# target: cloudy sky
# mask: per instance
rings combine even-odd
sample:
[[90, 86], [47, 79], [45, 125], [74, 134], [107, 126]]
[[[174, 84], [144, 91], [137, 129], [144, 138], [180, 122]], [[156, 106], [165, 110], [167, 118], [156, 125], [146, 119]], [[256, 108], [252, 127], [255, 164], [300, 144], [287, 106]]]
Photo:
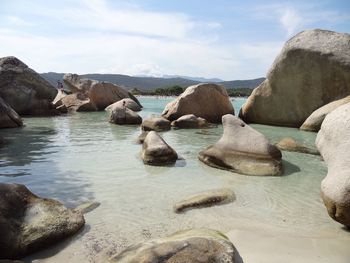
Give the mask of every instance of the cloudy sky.
[[184, 0], [82, 0], [72, 1], [0, 0], [0, 57], [11, 55], [16, 56], [38, 72], [110, 73], [157, 76], [168, 75], [181, 75], [212, 78], [217, 77], [225, 80], [255, 78], [263, 76], [286, 40], [295, 34], [306, 29], [319, 28], [350, 33], [350, 1], [284, 1]]

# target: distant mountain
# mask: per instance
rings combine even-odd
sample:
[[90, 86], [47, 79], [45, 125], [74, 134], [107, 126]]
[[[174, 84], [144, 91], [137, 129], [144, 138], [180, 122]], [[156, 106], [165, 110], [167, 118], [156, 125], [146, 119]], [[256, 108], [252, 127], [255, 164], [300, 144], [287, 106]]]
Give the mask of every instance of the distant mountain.
[[[163, 78], [147, 77], [137, 77], [125, 75], [117, 74], [83, 74], [82, 77], [96, 80], [100, 81], [104, 81], [114, 83], [124, 87], [129, 90], [136, 88], [143, 91], [151, 91], [157, 88], [163, 88], [172, 86], [177, 85], [182, 87], [186, 87], [197, 84], [203, 82], [212, 82], [205, 79], [203, 79], [207, 81], [192, 80], [180, 77]], [[222, 81], [219, 79], [213, 79], [215, 80], [219, 80], [221, 81], [212, 81], [215, 83], [222, 84], [225, 88], [229, 89], [242, 88], [250, 88], [252, 89], [258, 86], [265, 78], [257, 78], [259, 79], [243, 80], [226, 81]], [[64, 73], [47, 72], [49, 73], [42, 73], [41, 76], [43, 77], [53, 85], [57, 87], [57, 80], [62, 81]]]
[[194, 81], [205, 83], [216, 83], [223, 82], [223, 80], [218, 78], [209, 78], [197, 77], [193, 77], [177, 75], [163, 75], [163, 78], [181, 78]]

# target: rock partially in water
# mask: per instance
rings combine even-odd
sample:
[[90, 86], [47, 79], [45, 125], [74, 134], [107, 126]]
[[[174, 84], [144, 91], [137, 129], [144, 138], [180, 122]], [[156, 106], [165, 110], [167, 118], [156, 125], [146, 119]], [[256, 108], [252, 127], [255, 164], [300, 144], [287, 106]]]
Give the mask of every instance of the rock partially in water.
[[139, 144], [143, 144], [144, 141], [148, 133], [148, 131], [142, 131], [142, 133], [137, 137], [136, 142]]
[[171, 126], [178, 129], [195, 129], [208, 128], [212, 127], [210, 123], [207, 122], [204, 118], [198, 117], [192, 114], [189, 114], [182, 116], [176, 120], [171, 123]]
[[171, 129], [171, 125], [170, 121], [162, 117], [152, 116], [152, 117], [145, 119], [142, 123], [141, 127], [143, 131], [152, 131], [152, 130], [157, 132], [170, 130]]
[[[75, 93], [68, 95], [64, 96], [61, 100], [62, 105], [60, 106], [64, 105], [68, 110], [69, 111], [73, 112], [75, 111], [79, 112], [83, 112], [87, 111], [88, 112], [97, 110], [96, 106], [93, 104], [87, 96], [81, 93]], [[55, 103], [59, 105], [59, 102]]]
[[0, 259], [18, 259], [54, 244], [74, 234], [85, 225], [84, 217], [81, 213], [67, 208], [62, 204], [56, 200], [41, 198], [30, 192], [24, 185], [14, 184], [10, 184], [0, 183]]
[[350, 96], [348, 96], [344, 98], [339, 100], [333, 101], [319, 108], [312, 113], [304, 122], [300, 128], [301, 130], [318, 132], [321, 127], [323, 121], [327, 114], [328, 114], [340, 106], [350, 102]]
[[89, 213], [90, 212], [94, 210], [100, 206], [102, 204], [98, 202], [86, 202], [84, 203], [83, 203], [74, 208], [74, 210], [79, 212], [83, 214]]
[[267, 75], [267, 79], [257, 88], [253, 92], [241, 109], [240, 116], [245, 122], [294, 127], [299, 128], [312, 112], [330, 102], [344, 97], [350, 95], [350, 34], [329, 31], [316, 29], [303, 31], [287, 41], [281, 52], [275, 60]]
[[109, 262], [128, 263], [152, 263], [156, 262], [169, 263], [202, 263], [206, 262], [215, 263], [239, 263], [236, 259], [239, 256], [237, 250], [227, 237], [220, 232], [208, 229], [192, 229], [178, 232], [168, 237], [137, 244], [128, 248], [119, 254], [110, 258]]
[[321, 184], [321, 195], [329, 214], [333, 219], [350, 228], [350, 150], [350, 103], [338, 107], [338, 108], [326, 116], [326, 117], [317, 136], [316, 145], [325, 161], [328, 167], [328, 172]]
[[222, 189], [218, 189], [210, 190], [195, 194], [188, 197], [181, 201], [176, 203], [174, 206], [174, 211], [177, 213], [183, 212], [189, 209], [207, 207], [218, 205], [226, 204], [234, 201], [235, 199], [235, 195], [233, 191], [229, 189], [223, 188]]
[[133, 111], [137, 112], [142, 110], [142, 107], [133, 100], [129, 98], [125, 98], [125, 99], [120, 100], [112, 104], [105, 108], [105, 111], [112, 112], [114, 108], [119, 107], [126, 107]]
[[23, 126], [23, 124], [22, 120], [18, 114], [0, 97], [0, 128], [14, 128], [18, 127]]
[[145, 164], [154, 165], [170, 165], [175, 163], [178, 158], [176, 151], [169, 146], [163, 139], [163, 138], [154, 131], [150, 131], [147, 135], [143, 143], [142, 152], [142, 159]]
[[127, 124], [132, 125], [134, 124], [137, 125], [142, 123], [142, 119], [137, 113], [133, 111], [128, 108], [124, 107], [115, 107], [110, 114], [109, 122], [112, 123], [116, 124], [123, 125]]
[[284, 138], [276, 144], [276, 147], [281, 150], [287, 151], [304, 153], [309, 154], [316, 155], [320, 155], [320, 154], [316, 149], [312, 149], [296, 142], [293, 138], [287, 137], [288, 138]]
[[57, 113], [53, 107], [52, 103], [57, 93], [57, 89], [54, 87], [37, 73], [17, 58], [15, 57], [4, 57], [0, 59], [0, 97], [15, 111], [20, 115], [51, 115]]
[[212, 123], [221, 123], [221, 117], [226, 114], [234, 114], [234, 110], [226, 90], [224, 87], [216, 84], [207, 84], [200, 84], [188, 87], [178, 98], [171, 102], [167, 104], [162, 114], [167, 120], [173, 121], [184, 115], [193, 114], [198, 117], [201, 117]]
[[233, 115], [228, 114], [222, 117], [223, 127], [224, 129], [223, 134], [219, 141], [213, 145], [200, 152], [198, 156], [199, 160], [212, 167], [224, 169], [234, 172], [249, 175], [257, 175], [261, 176], [276, 175], [281, 175], [282, 171], [281, 152], [275, 146], [270, 144], [268, 140], [264, 135], [250, 127], [241, 120]]

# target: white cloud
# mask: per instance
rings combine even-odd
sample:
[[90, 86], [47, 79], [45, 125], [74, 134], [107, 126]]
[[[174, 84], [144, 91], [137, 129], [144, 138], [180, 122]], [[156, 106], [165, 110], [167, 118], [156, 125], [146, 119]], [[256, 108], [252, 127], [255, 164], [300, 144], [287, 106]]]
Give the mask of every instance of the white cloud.
[[33, 26], [34, 24], [21, 18], [17, 16], [14, 16], [10, 15], [5, 17], [5, 21], [11, 25], [16, 26]]
[[295, 9], [288, 8], [284, 10], [283, 10], [280, 15], [280, 22], [287, 32], [287, 35], [290, 36], [294, 34], [302, 28], [302, 27], [305, 23], [304, 19], [298, 13]]

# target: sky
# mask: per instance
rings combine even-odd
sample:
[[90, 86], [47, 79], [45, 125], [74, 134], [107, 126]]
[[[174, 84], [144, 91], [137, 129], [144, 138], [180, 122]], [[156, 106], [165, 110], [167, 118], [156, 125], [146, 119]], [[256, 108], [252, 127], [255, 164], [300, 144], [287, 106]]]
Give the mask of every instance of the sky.
[[285, 42], [294, 35], [303, 30], [318, 28], [346, 33], [350, 33], [350, 1], [330, 1], [326, 0], [294, 1], [178, 0], [70, 0], [53, 1], [41, 0], [0, 0], [0, 57], [13, 55], [17, 57], [38, 72], [105, 73], [135, 75], [144, 75], [158, 77], [165, 75], [179, 75], [196, 77], [219, 78], [226, 80], [258, 78], [264, 76]]

